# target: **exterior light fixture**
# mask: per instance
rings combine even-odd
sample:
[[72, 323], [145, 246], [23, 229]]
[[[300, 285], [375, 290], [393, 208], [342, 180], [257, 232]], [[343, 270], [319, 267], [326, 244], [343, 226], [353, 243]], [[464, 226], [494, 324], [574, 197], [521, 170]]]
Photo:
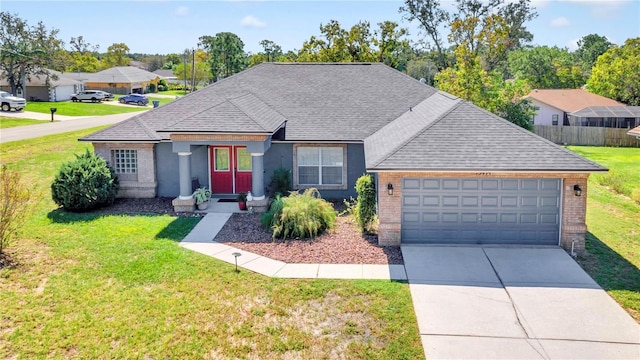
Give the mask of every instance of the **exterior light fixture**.
[[233, 257], [234, 255], [235, 261], [235, 272], [238, 272], [237, 258], [242, 255], [240, 254], [242, 253], [236, 252], [232, 253]]
[[388, 194], [389, 195], [393, 195], [393, 185], [390, 183], [389, 182], [387, 186]]
[[582, 190], [579, 186], [578, 184], [575, 184], [573, 188], [575, 196], [581, 196], [582, 194]]

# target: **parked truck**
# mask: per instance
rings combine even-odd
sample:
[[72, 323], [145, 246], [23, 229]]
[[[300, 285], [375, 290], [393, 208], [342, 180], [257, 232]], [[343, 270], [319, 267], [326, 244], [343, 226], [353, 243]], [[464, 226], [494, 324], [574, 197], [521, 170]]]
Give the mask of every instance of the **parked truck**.
[[14, 96], [9, 93], [4, 91], [0, 91], [0, 109], [3, 111], [9, 111], [14, 108], [17, 111], [21, 111], [26, 105], [26, 99], [20, 97]]

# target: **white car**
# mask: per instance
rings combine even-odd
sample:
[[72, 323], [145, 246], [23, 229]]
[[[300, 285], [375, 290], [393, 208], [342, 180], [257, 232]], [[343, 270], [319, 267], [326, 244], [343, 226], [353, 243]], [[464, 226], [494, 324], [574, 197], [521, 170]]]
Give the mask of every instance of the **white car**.
[[93, 102], [100, 102], [105, 99], [105, 92], [98, 90], [85, 90], [71, 95], [71, 100], [74, 102], [90, 101]]
[[26, 99], [20, 97], [14, 96], [9, 93], [4, 91], [0, 91], [0, 107], [2, 111], [9, 111], [14, 108], [17, 111], [21, 111], [26, 105]]

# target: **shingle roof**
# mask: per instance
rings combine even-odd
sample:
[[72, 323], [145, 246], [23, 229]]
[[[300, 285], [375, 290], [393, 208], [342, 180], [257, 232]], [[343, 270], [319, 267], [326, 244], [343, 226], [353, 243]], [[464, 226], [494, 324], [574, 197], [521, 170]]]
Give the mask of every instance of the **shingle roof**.
[[[50, 75], [49, 82], [53, 87], [59, 86], [70, 85], [82, 84], [81, 82], [76, 80], [67, 73], [63, 73], [55, 70], [47, 69]], [[46, 86], [47, 75], [31, 75], [29, 79], [27, 79], [27, 86]], [[4, 76], [0, 76], [0, 86], [7, 86], [8, 82]], [[53, 79], [54, 76], [57, 79]]]
[[[501, 118], [465, 101], [452, 103], [450, 110], [441, 117], [421, 128], [415, 129], [416, 136], [401, 144], [397, 144], [396, 149], [386, 154], [376, 163], [370, 163], [367, 152], [367, 170], [443, 171], [602, 171], [606, 169]], [[369, 139], [365, 139], [365, 148], [367, 148]]]
[[88, 72], [86, 82], [111, 83], [134, 83], [154, 80], [158, 77], [158, 75], [136, 67], [130, 66], [120, 66], [118, 67], [114, 67], [95, 73], [89, 73]]
[[640, 106], [591, 106], [569, 114], [570, 115], [578, 117], [599, 117], [606, 118], [604, 117], [635, 118], [640, 117]]
[[[269, 113], [279, 113], [286, 121], [286, 140], [297, 141], [360, 141], [436, 92], [434, 88], [425, 85], [383, 64], [355, 63], [263, 63], [204, 88], [163, 106], [134, 117], [155, 131], [169, 130], [175, 124], [197, 117], [199, 126], [195, 131], [205, 131], [202, 121], [210, 121], [207, 131], [229, 131], [228, 123], [218, 123], [221, 117], [206, 119], [205, 114], [213, 115], [215, 111], [208, 111], [226, 100], [249, 93], [270, 109]], [[100, 139], [91, 135], [83, 139], [91, 140], [117, 140], [118, 134], [106, 131]], [[243, 131], [242, 126], [236, 126], [235, 131]], [[260, 118], [260, 112], [256, 112], [254, 118]], [[169, 135], [157, 135], [167, 139]], [[179, 130], [186, 132], [186, 127]]]
[[624, 105], [614, 100], [588, 92], [582, 89], [537, 89], [531, 91], [525, 98], [533, 99], [554, 107], [568, 113], [577, 111], [584, 108], [592, 106], [617, 106]]

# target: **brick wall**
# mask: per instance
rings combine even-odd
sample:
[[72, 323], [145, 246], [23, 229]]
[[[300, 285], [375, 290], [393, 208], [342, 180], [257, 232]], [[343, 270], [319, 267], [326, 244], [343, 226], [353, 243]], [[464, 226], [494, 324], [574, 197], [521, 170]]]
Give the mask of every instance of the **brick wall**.
[[125, 174], [119, 175], [120, 179], [120, 189], [117, 196], [123, 198], [155, 198], [157, 186], [154, 156], [154, 143], [93, 143], [95, 153], [102, 157], [113, 167], [113, 160], [111, 154], [111, 150], [137, 150], [137, 173], [133, 174]]
[[[458, 178], [558, 178], [562, 179], [563, 192], [562, 196], [561, 223], [561, 239], [560, 243], [563, 248], [569, 251], [573, 243], [575, 253], [580, 253], [584, 251], [585, 243], [586, 226], [585, 222], [587, 189], [587, 181], [589, 174], [583, 173], [458, 173], [433, 172], [429, 173], [421, 172], [379, 172], [378, 177], [378, 215], [379, 219], [378, 238], [379, 245], [390, 246], [398, 246], [401, 242], [402, 177], [435, 177]], [[581, 196], [575, 196], [573, 187], [577, 183], [583, 191]], [[387, 184], [393, 184], [393, 195], [388, 195]]]

